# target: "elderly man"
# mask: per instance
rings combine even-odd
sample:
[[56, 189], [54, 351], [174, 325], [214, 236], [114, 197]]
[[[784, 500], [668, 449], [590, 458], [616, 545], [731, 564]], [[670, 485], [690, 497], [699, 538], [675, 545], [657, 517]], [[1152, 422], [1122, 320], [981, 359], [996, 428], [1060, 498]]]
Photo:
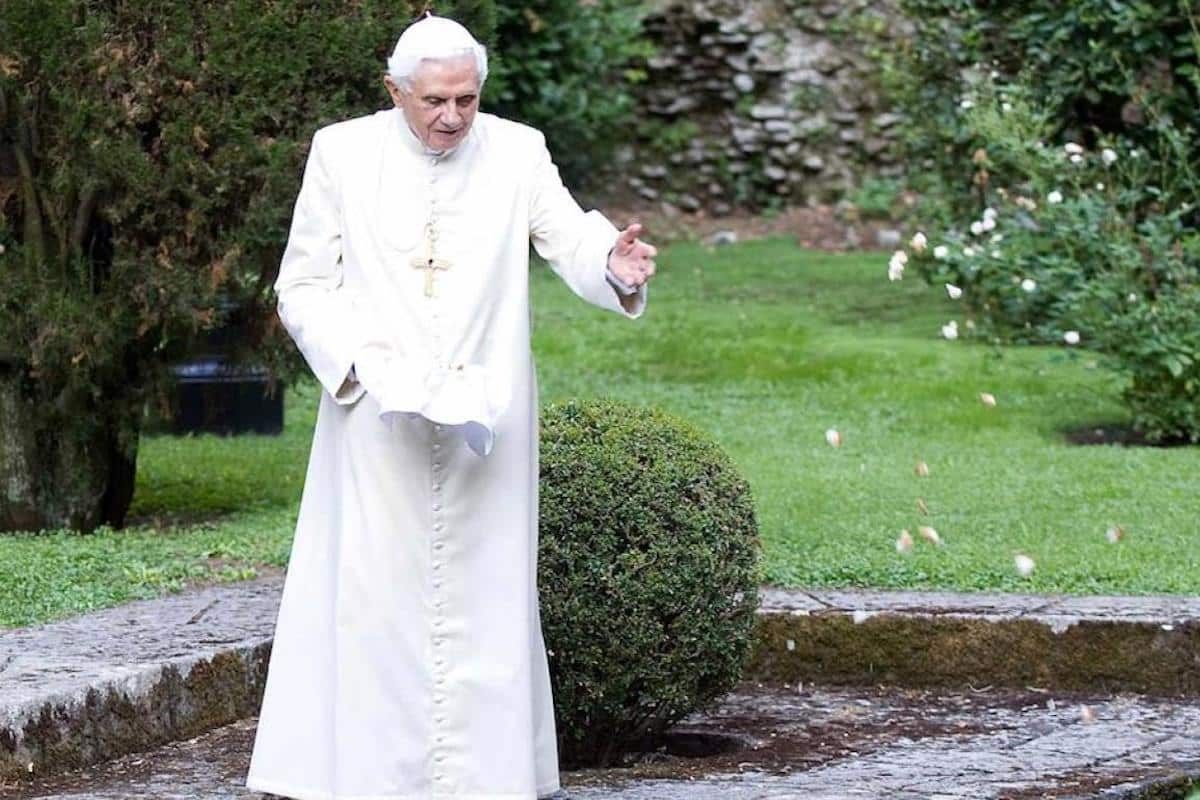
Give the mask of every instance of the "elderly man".
[[323, 388], [247, 786], [257, 790], [299, 799], [415, 800], [429, 798], [536, 798], [559, 789], [554, 716], [537, 597], [537, 397], [530, 343], [528, 292], [529, 241], [581, 298], [634, 319], [642, 313], [655, 253], [636, 224], [619, 233], [599, 212], [584, 213], [564, 188], [540, 132], [478, 111], [479, 95], [487, 73], [486, 52], [461, 25], [431, 15], [409, 27], [399, 39], [384, 80], [396, 108], [322, 128], [314, 136], [277, 285], [280, 316]]

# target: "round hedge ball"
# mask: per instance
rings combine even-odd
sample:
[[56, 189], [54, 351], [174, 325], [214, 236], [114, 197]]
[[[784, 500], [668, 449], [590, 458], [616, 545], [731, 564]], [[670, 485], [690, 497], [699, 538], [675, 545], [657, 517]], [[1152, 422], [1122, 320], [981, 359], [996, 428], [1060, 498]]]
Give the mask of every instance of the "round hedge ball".
[[720, 448], [691, 426], [659, 410], [603, 400], [548, 405], [541, 417], [539, 585], [541, 619], [547, 646], [556, 714], [560, 761], [564, 767], [609, 766], [653, 742], [671, 724], [714, 703], [734, 687], [748, 656], [760, 582], [760, 541], [749, 487]]

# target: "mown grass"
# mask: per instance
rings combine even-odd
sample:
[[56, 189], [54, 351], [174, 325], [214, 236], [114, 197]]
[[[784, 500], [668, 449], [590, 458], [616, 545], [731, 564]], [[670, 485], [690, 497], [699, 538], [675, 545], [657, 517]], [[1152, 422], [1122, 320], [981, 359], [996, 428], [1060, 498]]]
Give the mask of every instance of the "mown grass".
[[[632, 324], [579, 302], [547, 269], [535, 272], [535, 343], [543, 401], [599, 394], [663, 407], [707, 431], [728, 450], [753, 486], [763, 536], [766, 572], [770, 582], [793, 586], [854, 586], [1110, 593], [1196, 593], [1200, 588], [1198, 546], [1200, 448], [1076, 447], [1063, 440], [1064, 429], [1124, 422], [1117, 381], [1085, 353], [1041, 348], [1000, 348], [938, 339], [938, 327], [958, 311], [953, 302], [913, 280], [889, 284], [880, 254], [830, 255], [800, 251], [787, 241], [772, 239], [708, 251], [699, 245], [677, 244], [664, 252], [646, 318]], [[0, 537], [0, 561], [9, 577], [0, 583], [0, 624], [19, 625], [209, 580], [237, 579], [286, 562], [315, 412], [316, 386], [308, 382], [289, 391], [287, 430], [278, 438], [147, 437], [141, 453], [134, 530], [83, 537], [63, 533]], [[936, 527], [945, 545], [918, 544], [904, 556], [893, 547], [900, 528]], [[1038, 567], [1028, 579], [1016, 575], [1012, 558], [1019, 551], [1032, 557]], [[1117, 546], [1107, 543], [1104, 531], [1117, 523], [1128, 533]], [[825, 443], [824, 432], [837, 427], [845, 444], [835, 449]], [[996, 395], [996, 408], [979, 403], [980, 391]], [[918, 459], [930, 466], [928, 478], [913, 474]]]

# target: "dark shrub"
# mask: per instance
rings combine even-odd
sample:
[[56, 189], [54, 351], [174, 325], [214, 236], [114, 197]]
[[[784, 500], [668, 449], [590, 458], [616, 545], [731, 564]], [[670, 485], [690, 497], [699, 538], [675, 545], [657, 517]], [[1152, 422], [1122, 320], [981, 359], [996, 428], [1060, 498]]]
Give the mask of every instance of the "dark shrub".
[[[212, 0], [134, 0], [118, 3], [89, 0], [4, 0], [0, 5], [0, 416], [7, 437], [0, 437], [0, 481], [12, 489], [0, 496], [0, 529], [121, 524], [131, 497], [141, 407], [197, 332], [220, 322], [218, 309], [231, 308], [253, 323], [241, 331], [243, 348], [276, 368], [290, 348], [273, 324], [273, 284], [310, 136], [319, 125], [382, 108], [388, 101], [380, 82], [387, 53], [423, 1], [375, 2]], [[440, 13], [461, 17], [482, 38], [490, 38], [491, 0], [437, 3]]]
[[557, 713], [560, 757], [565, 766], [612, 765], [637, 742], [662, 732], [668, 725], [720, 698], [736, 684], [748, 651], [757, 602], [760, 546], [749, 487], [720, 449], [694, 429], [660, 411], [608, 401], [580, 401], [547, 407], [542, 414], [540, 492], [540, 600]]

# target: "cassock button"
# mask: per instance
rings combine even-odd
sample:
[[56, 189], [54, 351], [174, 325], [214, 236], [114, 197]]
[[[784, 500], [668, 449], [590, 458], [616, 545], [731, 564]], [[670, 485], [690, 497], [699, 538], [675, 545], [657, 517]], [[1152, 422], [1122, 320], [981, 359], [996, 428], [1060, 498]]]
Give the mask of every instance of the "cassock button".
[[435, 452], [440, 450], [441, 449], [441, 445], [440, 444], [435, 442], [432, 446], [432, 448]]
[[442, 507], [439, 503], [434, 503], [432, 507], [434, 511], [440, 511]]
[[439, 522], [440, 523], [437, 523], [433, 526], [435, 531], [439, 532], [443, 530], [443, 524]]
[[435, 551], [436, 550], [442, 550], [444, 547], [444, 543], [440, 542], [436, 542], [434, 546]]

